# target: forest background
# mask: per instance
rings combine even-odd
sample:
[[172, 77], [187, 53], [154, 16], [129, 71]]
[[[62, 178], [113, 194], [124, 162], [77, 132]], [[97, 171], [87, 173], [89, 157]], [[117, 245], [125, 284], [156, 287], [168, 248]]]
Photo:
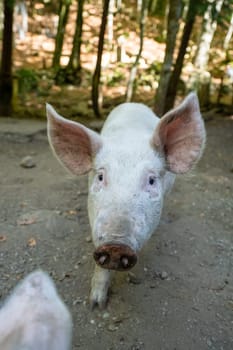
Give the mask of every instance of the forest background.
[[175, 102], [192, 90], [197, 91], [202, 109], [207, 110], [215, 108], [232, 113], [233, 91], [233, 46], [232, 42], [233, 24], [233, 0], [227, 0], [112, 0], [56, 0], [4, 0], [0, 5], [0, 41], [1, 45], [0, 86], [0, 116], [45, 117], [44, 104], [50, 101], [61, 113], [74, 119], [99, 118], [104, 117], [114, 105], [126, 101], [141, 101], [152, 107], [159, 116], [174, 106]]

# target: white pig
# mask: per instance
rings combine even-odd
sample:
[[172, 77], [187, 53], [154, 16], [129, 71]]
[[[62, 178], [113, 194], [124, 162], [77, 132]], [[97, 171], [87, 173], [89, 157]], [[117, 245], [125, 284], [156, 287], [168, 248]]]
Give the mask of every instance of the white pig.
[[169, 112], [160, 119], [145, 105], [136, 103], [124, 103], [115, 108], [108, 117], [103, 127], [101, 135], [78, 123], [64, 119], [51, 106], [47, 104], [48, 134], [50, 144], [55, 154], [63, 165], [75, 175], [89, 173], [89, 184], [88, 209], [93, 241], [95, 246], [94, 258], [96, 262], [90, 297], [91, 305], [103, 307], [105, 304], [113, 270], [125, 271], [133, 267], [137, 261], [137, 253], [155, 230], [159, 223], [165, 194], [169, 191], [173, 184], [176, 174], [183, 174], [189, 171], [201, 157], [205, 142], [205, 127], [200, 113], [198, 100], [195, 93], [190, 93], [182, 104]]
[[0, 310], [0, 350], [69, 350], [71, 345], [71, 337], [72, 323], [70, 313], [58, 295], [55, 287], [50, 277], [45, 273], [41, 271], [35, 271], [27, 276], [15, 289], [12, 294]]

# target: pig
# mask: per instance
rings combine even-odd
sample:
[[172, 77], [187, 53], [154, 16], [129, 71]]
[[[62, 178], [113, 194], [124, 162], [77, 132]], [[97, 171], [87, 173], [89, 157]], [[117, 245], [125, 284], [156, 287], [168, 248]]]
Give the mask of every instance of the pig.
[[72, 321], [71, 316], [67, 308], [58, 295], [54, 284], [50, 277], [44, 272], [40, 270], [31, 273], [21, 282], [16, 286], [12, 294], [6, 301], [0, 310], [0, 350], [71, 350], [71, 345]]
[[161, 119], [156, 116], [149, 107], [139, 103], [124, 103], [114, 108], [106, 120], [100, 134], [93, 131], [79, 123], [67, 120], [60, 116], [51, 105], [47, 105], [48, 131], [48, 138], [53, 151], [59, 160], [72, 174], [77, 175], [89, 174], [88, 211], [93, 243], [95, 247], [94, 258], [96, 263], [91, 285], [90, 302], [92, 307], [97, 306], [104, 307], [107, 300], [108, 291], [114, 271], [127, 271], [135, 265], [138, 259], [138, 252], [156, 229], [160, 220], [165, 195], [170, 191], [177, 174], [184, 174], [194, 167], [202, 155], [205, 143], [205, 129], [203, 120], [200, 113], [198, 98], [194, 92], [188, 95], [181, 104], [165, 114]]

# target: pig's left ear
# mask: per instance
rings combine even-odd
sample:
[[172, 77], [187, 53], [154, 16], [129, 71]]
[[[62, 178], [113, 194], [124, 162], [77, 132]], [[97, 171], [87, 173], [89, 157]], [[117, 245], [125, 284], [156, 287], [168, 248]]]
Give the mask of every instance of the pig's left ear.
[[165, 155], [167, 170], [177, 174], [185, 173], [190, 170], [201, 157], [204, 147], [206, 137], [204, 123], [200, 113], [198, 99], [195, 93], [190, 93], [180, 106], [170, 111], [162, 117], [154, 133], [152, 140], [153, 147], [154, 147]]
[[48, 121], [48, 136], [50, 145], [60, 162], [72, 173], [76, 175], [81, 175], [90, 171], [92, 167], [92, 162], [94, 157], [102, 146], [102, 141], [100, 135], [80, 124], [63, 118], [57, 113], [51, 105], [46, 104], [47, 117]]

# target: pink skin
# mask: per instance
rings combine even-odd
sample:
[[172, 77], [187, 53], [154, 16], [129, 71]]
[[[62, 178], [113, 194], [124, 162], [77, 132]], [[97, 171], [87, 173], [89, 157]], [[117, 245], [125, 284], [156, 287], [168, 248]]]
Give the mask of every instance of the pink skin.
[[68, 310], [61, 300], [52, 281], [48, 275], [41, 271], [35, 271], [29, 275], [20, 283], [16, 287], [11, 295], [0, 310], [0, 349], [5, 350], [19, 350], [23, 349], [34, 350], [71, 350], [71, 340], [72, 322], [70, 314]]
[[48, 133], [50, 144], [55, 154], [63, 165], [74, 174], [80, 174], [89, 173], [89, 184], [88, 209], [93, 241], [96, 248], [94, 256], [97, 263], [92, 282], [92, 287], [90, 299], [92, 305], [104, 306], [107, 299], [107, 293], [112, 273], [109, 269], [118, 270], [126, 270], [136, 264], [138, 252], [158, 226], [163, 205], [163, 199], [172, 187], [176, 174], [188, 173], [201, 157], [205, 142], [205, 130], [196, 95], [192, 93], [184, 100], [182, 104], [169, 112], [160, 119], [154, 115], [152, 111], [142, 104], [130, 103], [123, 104], [115, 108], [110, 114], [105, 123], [100, 135], [81, 125], [67, 120], [58, 115], [51, 106], [47, 106], [48, 126]]

